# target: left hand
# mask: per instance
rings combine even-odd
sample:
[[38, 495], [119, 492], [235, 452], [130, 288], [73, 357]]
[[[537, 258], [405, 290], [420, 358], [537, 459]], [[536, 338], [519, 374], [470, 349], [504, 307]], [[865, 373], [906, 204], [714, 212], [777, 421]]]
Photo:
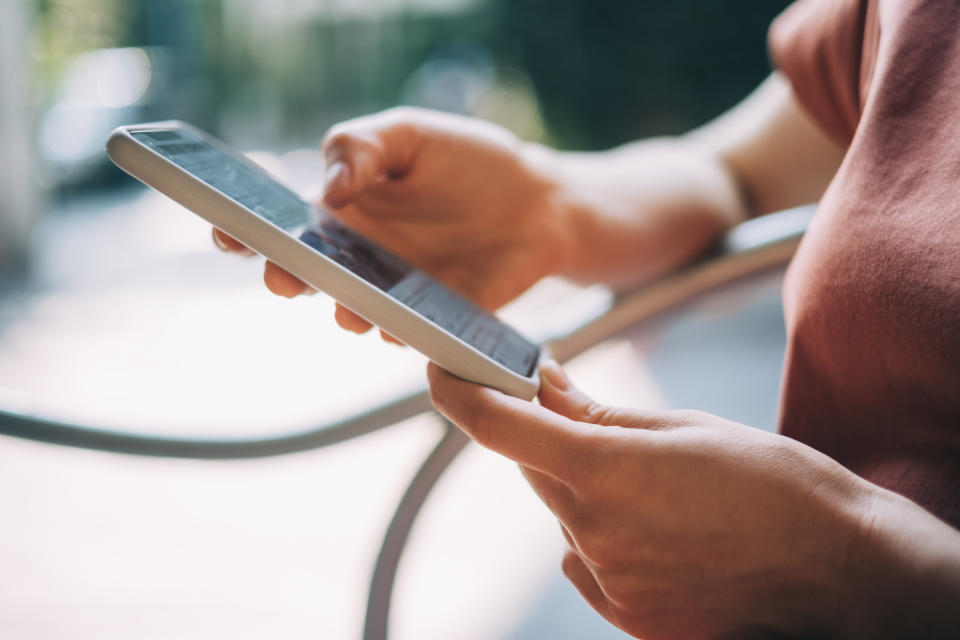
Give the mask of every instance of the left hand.
[[768, 633], [817, 634], [833, 626], [834, 617], [842, 615], [854, 561], [869, 532], [869, 514], [873, 487], [828, 457], [796, 441], [695, 411], [656, 412], [600, 406], [575, 389], [555, 363], [543, 368], [539, 406], [460, 380], [431, 364], [428, 372], [435, 407], [482, 445], [517, 461], [533, 488], [559, 520], [570, 547], [563, 561], [564, 572], [594, 609], [625, 632], [651, 640], [670, 638], [758, 637]]

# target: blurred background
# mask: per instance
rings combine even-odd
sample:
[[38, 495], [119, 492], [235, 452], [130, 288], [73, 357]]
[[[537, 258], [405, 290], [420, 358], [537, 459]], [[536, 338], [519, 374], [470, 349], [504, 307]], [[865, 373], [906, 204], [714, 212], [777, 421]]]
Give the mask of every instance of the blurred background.
[[[323, 164], [315, 147], [334, 122], [405, 103], [492, 119], [526, 138], [565, 149], [600, 150], [646, 136], [682, 133], [734, 105], [769, 73], [765, 30], [787, 0], [146, 0], [0, 0], [0, 403], [21, 402], [72, 419], [149, 433], [259, 435], [350, 413], [421, 382], [422, 360], [368, 338], [346, 337], [331, 327], [329, 300], [275, 301], [260, 290], [258, 266], [215, 256], [206, 225], [115, 169], [103, 154], [106, 137], [118, 125], [156, 119], [187, 119], [253, 155], [305, 194], [322, 180]], [[222, 464], [139, 460], [0, 439], [0, 574], [0, 636], [7, 638], [357, 637], [365, 586], [381, 531], [410, 473], [438, 432], [429, 420], [321, 452], [255, 463]], [[562, 541], [510, 466], [473, 452], [425, 514], [432, 533], [415, 534], [397, 605], [396, 637], [516, 638], [619, 637], [590, 613], [558, 575]], [[574, 370], [576, 381], [603, 400], [670, 406], [688, 403], [760, 426], [773, 425], [782, 329], [775, 282], [754, 289], [752, 325], [716, 301], [702, 314], [655, 343], [691, 352], [661, 369], [683, 392], [667, 393], [629, 347], [612, 346]], [[752, 375], [713, 373], [752, 392], [734, 406], [727, 388], [690, 387], [687, 367], [719, 325], [732, 345], [739, 336], [758, 350], [737, 356]]]
[[569, 149], [602, 149], [644, 136], [680, 133], [732, 106], [768, 73], [764, 34], [770, 21], [787, 3], [783, 0], [732, 0], [723, 3], [683, 0], [669, 2], [560, 0], [65, 0], [11, 0], [1, 7], [0, 92], [5, 164], [25, 173], [3, 178], [6, 193], [0, 215], [7, 232], [24, 236], [25, 219], [44, 209], [27, 195], [11, 196], [28, 182], [42, 194], [64, 195], [86, 188], [106, 188], [123, 180], [106, 162], [102, 142], [114, 126], [139, 120], [178, 118], [191, 121], [242, 148], [285, 150], [314, 146], [333, 122], [402, 103], [472, 114], [497, 121], [523, 136]]

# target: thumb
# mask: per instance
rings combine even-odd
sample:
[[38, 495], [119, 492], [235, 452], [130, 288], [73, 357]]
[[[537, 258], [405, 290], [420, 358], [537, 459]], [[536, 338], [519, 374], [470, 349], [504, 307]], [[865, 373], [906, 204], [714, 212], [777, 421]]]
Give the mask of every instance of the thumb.
[[373, 184], [383, 174], [382, 165], [382, 149], [374, 142], [346, 134], [342, 134], [329, 139], [324, 145], [324, 153], [327, 165], [324, 180], [323, 201], [332, 208], [341, 208], [351, 203]]
[[540, 367], [541, 386], [538, 397], [542, 406], [556, 413], [573, 420], [605, 426], [619, 426], [629, 428], [656, 429], [661, 426], [660, 421], [655, 414], [643, 412], [642, 410], [613, 407], [598, 403], [573, 386], [569, 378], [554, 360], [546, 360]]
[[393, 110], [345, 122], [335, 126], [328, 133], [322, 146], [327, 166], [324, 183], [324, 202], [334, 208], [341, 208], [354, 201], [372, 187], [386, 178], [396, 179], [402, 177], [409, 171], [420, 142], [419, 128], [402, 110]]

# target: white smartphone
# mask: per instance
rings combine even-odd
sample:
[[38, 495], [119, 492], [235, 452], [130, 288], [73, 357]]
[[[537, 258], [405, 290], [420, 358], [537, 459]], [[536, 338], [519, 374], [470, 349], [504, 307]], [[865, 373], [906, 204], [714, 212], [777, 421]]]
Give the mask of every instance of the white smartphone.
[[537, 393], [539, 385], [537, 366], [541, 356], [541, 348], [486, 311], [308, 203], [255, 164], [202, 131], [182, 122], [170, 121], [120, 127], [113, 132], [107, 144], [107, 155], [123, 170], [201, 216], [215, 226], [413, 348], [458, 377], [501, 390], [510, 395], [530, 400]]

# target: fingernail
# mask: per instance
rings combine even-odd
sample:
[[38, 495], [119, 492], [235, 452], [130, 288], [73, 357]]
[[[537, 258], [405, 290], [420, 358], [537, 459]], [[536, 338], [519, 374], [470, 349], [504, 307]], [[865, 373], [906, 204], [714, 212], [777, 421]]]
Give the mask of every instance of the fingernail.
[[553, 386], [559, 390], [566, 391], [570, 388], [571, 384], [569, 379], [565, 373], [553, 359], [544, 361], [540, 368], [540, 374], [545, 379]]
[[227, 251], [228, 247], [224, 244], [215, 229], [212, 233], [212, 238], [214, 243], [219, 249], [223, 251]]
[[343, 162], [337, 161], [330, 165], [327, 169], [324, 182], [324, 192], [329, 193], [334, 190], [346, 187], [349, 183], [350, 173], [349, 167]]

